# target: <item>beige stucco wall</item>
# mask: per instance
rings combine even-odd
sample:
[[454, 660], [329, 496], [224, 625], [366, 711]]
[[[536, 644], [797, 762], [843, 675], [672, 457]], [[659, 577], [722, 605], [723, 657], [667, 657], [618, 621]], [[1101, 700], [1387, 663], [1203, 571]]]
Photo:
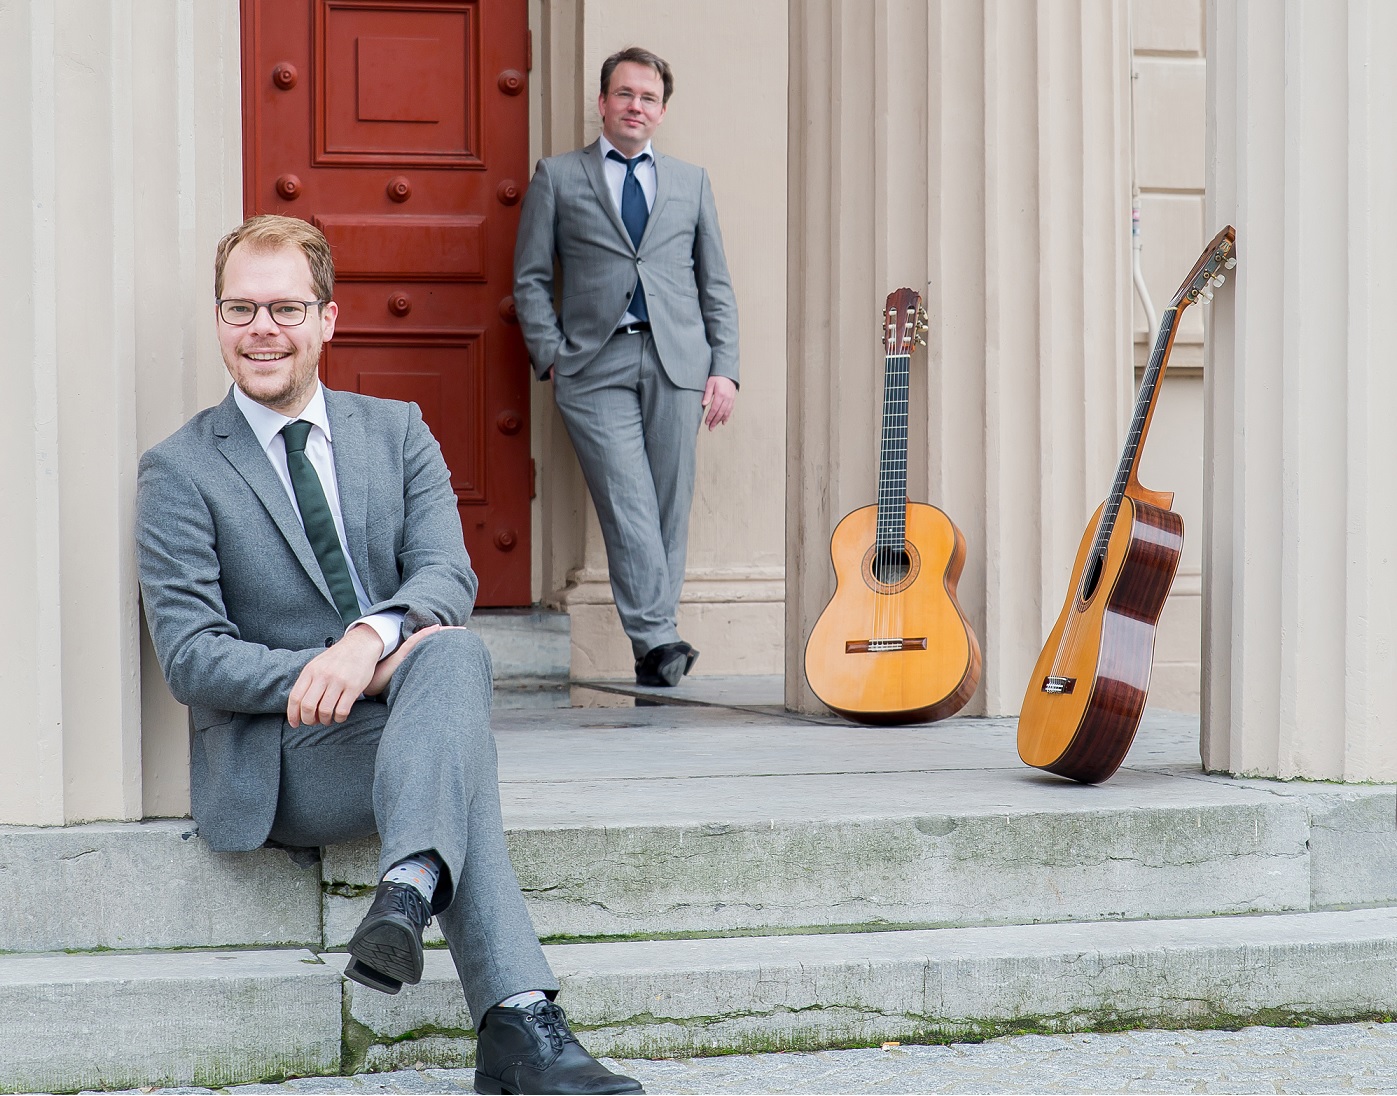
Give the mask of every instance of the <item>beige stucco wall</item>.
[[[741, 386], [734, 419], [716, 432], [701, 431], [685, 590], [680, 609], [680, 630], [702, 653], [702, 673], [775, 673], [781, 670], [784, 626], [785, 343], [787, 3], [783, 0], [716, 0], [700, 5], [612, 0], [574, 0], [534, 6], [535, 62], [533, 77], [535, 155], [555, 154], [592, 141], [600, 130], [596, 106], [600, 65], [607, 55], [628, 45], [641, 44], [669, 60], [675, 72], [675, 92], [655, 141], [667, 154], [705, 166], [711, 178], [739, 309]], [[634, 662], [612, 603], [599, 527], [547, 386], [535, 385], [532, 421], [540, 484], [535, 523], [537, 591], [545, 601], [567, 607], [571, 618], [575, 677], [630, 677]]]

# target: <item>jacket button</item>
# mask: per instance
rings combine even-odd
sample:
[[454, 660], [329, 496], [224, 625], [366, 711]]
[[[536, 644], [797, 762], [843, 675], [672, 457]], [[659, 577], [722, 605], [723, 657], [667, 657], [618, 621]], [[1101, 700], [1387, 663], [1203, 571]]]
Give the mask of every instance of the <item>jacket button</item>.
[[333, 637], [327, 637], [325, 641], [325, 647], [329, 648], [333, 646], [335, 641]]

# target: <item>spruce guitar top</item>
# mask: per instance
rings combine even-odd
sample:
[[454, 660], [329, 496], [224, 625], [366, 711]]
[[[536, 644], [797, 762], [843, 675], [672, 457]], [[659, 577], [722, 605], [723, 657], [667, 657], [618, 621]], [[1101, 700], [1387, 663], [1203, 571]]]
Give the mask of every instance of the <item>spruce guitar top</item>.
[[1212, 288], [1224, 282], [1223, 270], [1236, 266], [1234, 229], [1228, 225], [1208, 245], [1164, 312], [1154, 349], [1144, 375], [1127, 438], [1110, 495], [1097, 510], [1080, 543], [1065, 604], [1041, 652], [1026, 691], [1018, 723], [1018, 751], [1024, 763], [1086, 783], [1102, 782], [1116, 772], [1131, 745], [1144, 709], [1151, 674], [1156, 626], [1177, 569], [1183, 542], [1183, 520], [1170, 509], [1173, 493], [1147, 490], [1137, 480], [1140, 455], [1155, 407], [1159, 383], [1173, 345], [1178, 317], [1191, 303], [1212, 298]]
[[956, 585], [967, 553], [963, 534], [939, 508], [906, 500], [909, 361], [924, 324], [919, 294], [902, 288], [889, 295], [884, 313], [885, 368], [878, 502], [851, 512], [837, 525], [830, 543], [837, 587], [811, 633], [805, 651], [805, 671], [811, 689], [824, 704], [853, 721], [881, 724], [925, 722], [947, 717], [962, 708], [977, 687], [982, 662], [978, 642], [956, 599]]

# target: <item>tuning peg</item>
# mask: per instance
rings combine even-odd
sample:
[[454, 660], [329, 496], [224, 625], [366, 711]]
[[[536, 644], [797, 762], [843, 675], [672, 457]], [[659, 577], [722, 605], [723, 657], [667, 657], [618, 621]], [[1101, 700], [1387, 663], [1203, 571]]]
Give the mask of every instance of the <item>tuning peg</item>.
[[1226, 261], [1224, 265], [1228, 270], [1235, 268], [1238, 261], [1236, 257], [1229, 257]]
[[927, 345], [925, 338], [924, 338], [919, 335], [917, 338], [917, 343], [923, 347], [926, 347]]
[[1205, 285], [1200, 292], [1200, 297], [1207, 302], [1211, 302], [1215, 296], [1210, 285]]
[[1226, 282], [1226, 276], [1220, 273], [1212, 275], [1211, 283], [1215, 288], [1219, 288]]

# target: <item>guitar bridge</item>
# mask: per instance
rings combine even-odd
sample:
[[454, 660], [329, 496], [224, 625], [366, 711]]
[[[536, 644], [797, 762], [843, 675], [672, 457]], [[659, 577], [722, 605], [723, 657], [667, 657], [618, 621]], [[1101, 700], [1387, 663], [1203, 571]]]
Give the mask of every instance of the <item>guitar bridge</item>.
[[903, 638], [884, 638], [846, 641], [846, 654], [898, 651], [927, 650], [927, 637], [905, 637]]
[[1055, 694], [1071, 694], [1074, 690], [1076, 682], [1075, 678], [1050, 675], [1044, 678], [1041, 689], [1044, 693]]

